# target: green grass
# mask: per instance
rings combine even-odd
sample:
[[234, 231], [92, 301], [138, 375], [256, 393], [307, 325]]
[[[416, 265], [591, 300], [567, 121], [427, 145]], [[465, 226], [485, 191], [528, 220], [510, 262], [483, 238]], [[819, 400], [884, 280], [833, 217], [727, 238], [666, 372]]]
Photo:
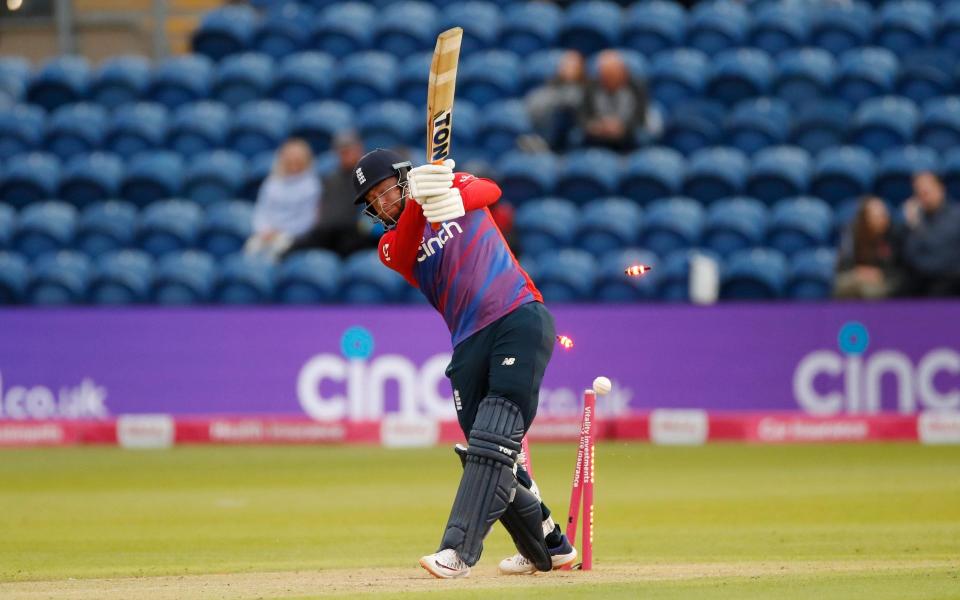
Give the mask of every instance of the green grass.
[[[451, 449], [404, 450], [316, 447], [182, 447], [167, 451], [128, 451], [112, 448], [48, 449], [0, 451], [0, 581], [332, 569], [351, 567], [411, 567], [419, 556], [436, 548], [461, 469]], [[960, 447], [926, 447], [917, 445], [711, 446], [689, 449], [610, 443], [597, 446], [595, 561], [599, 571], [619, 565], [743, 564], [747, 575], [694, 577], [636, 583], [581, 580], [606, 597], [635, 597], [640, 584], [645, 598], [960, 598]], [[562, 520], [565, 516], [575, 449], [570, 445], [535, 445], [534, 465], [543, 494]], [[749, 575], [751, 566], [765, 562], [864, 564], [848, 571]], [[576, 580], [537, 579], [536, 587], [553, 598], [576, 597], [588, 590]], [[512, 553], [507, 535], [497, 527], [488, 542], [480, 568], [492, 570], [498, 559]], [[456, 597], [489, 597], [490, 590], [464, 589]], [[497, 588], [497, 597], [510, 598], [524, 589]], [[903, 563], [896, 571], [876, 567], [885, 562]]]

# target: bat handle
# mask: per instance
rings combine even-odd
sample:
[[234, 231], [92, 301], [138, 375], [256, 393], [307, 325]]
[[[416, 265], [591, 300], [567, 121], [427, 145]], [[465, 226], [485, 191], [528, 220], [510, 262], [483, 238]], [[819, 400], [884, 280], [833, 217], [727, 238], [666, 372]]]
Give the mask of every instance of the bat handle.
[[[439, 231], [441, 227], [441, 223], [433, 223], [432, 222], [431, 227], [434, 232]], [[443, 160], [435, 160], [431, 163], [436, 165], [443, 164]]]

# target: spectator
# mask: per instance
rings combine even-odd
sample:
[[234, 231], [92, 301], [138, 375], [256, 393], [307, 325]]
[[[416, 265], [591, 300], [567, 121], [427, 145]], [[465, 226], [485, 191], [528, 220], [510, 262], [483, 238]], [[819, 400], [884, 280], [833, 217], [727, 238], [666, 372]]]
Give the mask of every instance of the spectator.
[[892, 225], [888, 209], [884, 201], [880, 197], [868, 196], [860, 202], [854, 220], [842, 237], [837, 259], [837, 274], [834, 293], [837, 298], [877, 299], [891, 296], [899, 287], [901, 282], [900, 247], [900, 231]]
[[586, 145], [603, 147], [626, 153], [637, 146], [637, 137], [647, 125], [647, 113], [649, 106], [648, 90], [645, 82], [633, 79], [629, 70], [619, 52], [615, 50], [605, 50], [598, 57], [598, 79], [587, 84], [580, 116], [581, 124], [584, 131]]
[[561, 58], [556, 74], [549, 82], [531, 92], [526, 101], [527, 109], [537, 135], [536, 144], [532, 143], [532, 139], [523, 140], [522, 147], [540, 150], [547, 150], [546, 146], [557, 152], [565, 152], [572, 143], [571, 135], [577, 124], [577, 118], [583, 102], [586, 83], [584, 58], [578, 51], [568, 50]]
[[928, 171], [915, 174], [913, 181], [914, 195], [904, 203], [904, 217], [907, 226], [904, 247], [904, 257], [907, 270], [905, 293], [915, 296], [947, 296], [960, 295], [960, 208], [947, 200], [944, 186], [936, 174]]
[[259, 254], [274, 259], [289, 247], [293, 239], [309, 230], [316, 220], [318, 204], [321, 192], [321, 184], [313, 169], [313, 156], [308, 144], [300, 138], [290, 138], [278, 150], [272, 171], [260, 188], [254, 210], [252, 226], [253, 234], [244, 246], [247, 254]]

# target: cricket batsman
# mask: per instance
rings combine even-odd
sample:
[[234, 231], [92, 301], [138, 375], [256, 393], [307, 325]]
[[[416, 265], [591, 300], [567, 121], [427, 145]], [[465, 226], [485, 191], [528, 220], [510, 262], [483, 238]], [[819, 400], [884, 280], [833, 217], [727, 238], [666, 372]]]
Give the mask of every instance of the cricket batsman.
[[391, 150], [376, 149], [363, 156], [354, 168], [355, 203], [365, 205], [364, 212], [386, 228], [379, 242], [379, 259], [420, 290], [443, 317], [452, 335], [453, 355], [446, 372], [451, 381], [458, 420], [469, 445], [458, 449], [464, 470], [438, 551], [420, 558], [420, 565], [437, 578], [464, 578], [480, 558], [484, 538], [498, 519], [511, 536], [520, 554], [500, 561], [500, 571], [506, 575], [547, 571], [572, 563], [578, 554], [550, 516], [531, 477], [517, 464], [522, 440], [536, 415], [540, 384], [553, 350], [555, 330], [552, 316], [542, 302], [542, 296], [510, 250], [488, 209], [502, 194], [495, 182], [454, 170], [453, 160], [416, 167]]

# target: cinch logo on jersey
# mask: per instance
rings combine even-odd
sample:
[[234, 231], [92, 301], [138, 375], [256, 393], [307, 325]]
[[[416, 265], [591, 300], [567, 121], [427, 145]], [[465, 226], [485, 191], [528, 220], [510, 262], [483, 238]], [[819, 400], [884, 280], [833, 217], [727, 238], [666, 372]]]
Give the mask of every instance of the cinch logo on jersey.
[[422, 242], [420, 247], [421, 251], [418, 253], [417, 262], [422, 262], [442, 249], [446, 243], [452, 239], [454, 234], [454, 229], [458, 233], [464, 233], [459, 224], [455, 222], [446, 222], [436, 236], [430, 238]]

